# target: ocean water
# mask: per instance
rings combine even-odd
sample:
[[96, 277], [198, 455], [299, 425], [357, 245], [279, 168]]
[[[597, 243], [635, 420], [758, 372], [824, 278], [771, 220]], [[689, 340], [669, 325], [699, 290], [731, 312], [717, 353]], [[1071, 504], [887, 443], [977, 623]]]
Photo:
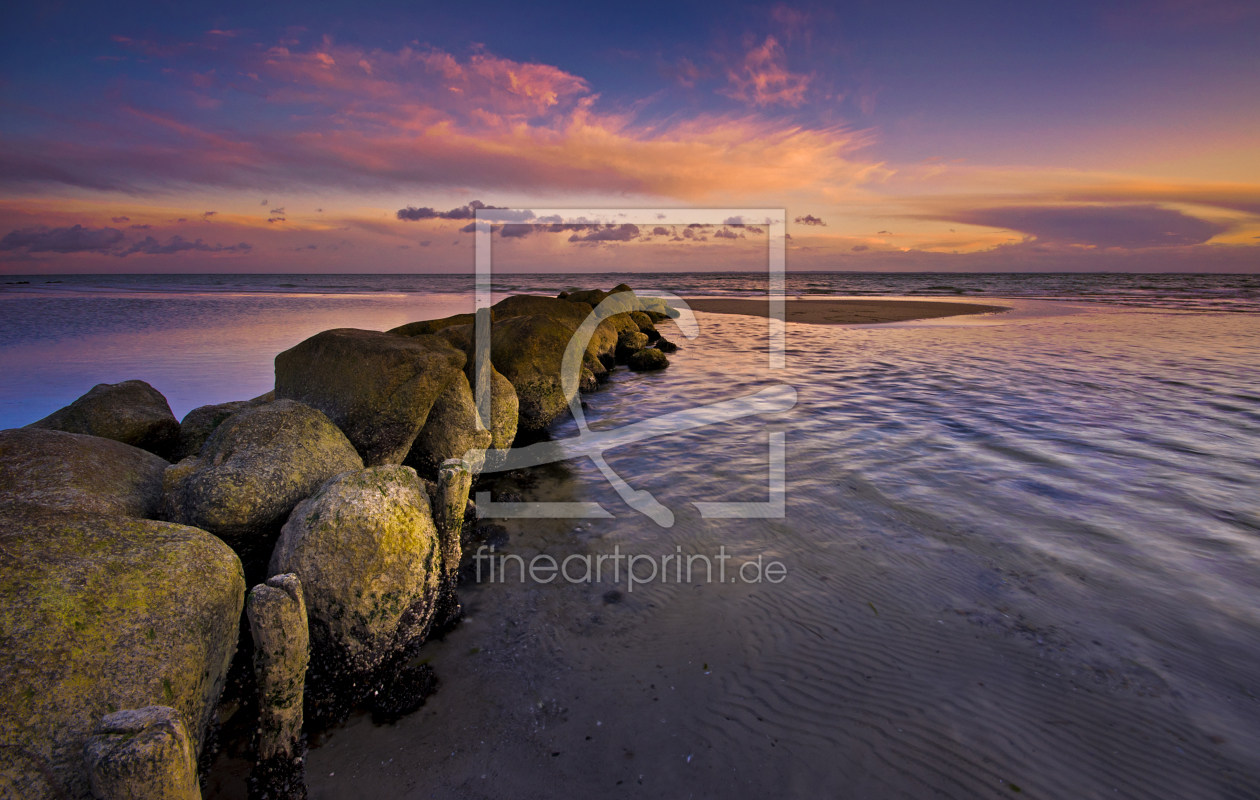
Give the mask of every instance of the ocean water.
[[[612, 429], [786, 385], [797, 393], [791, 410], [714, 424], [608, 451], [609, 468], [674, 512], [674, 525], [664, 528], [628, 506], [589, 458], [520, 471], [483, 486], [496, 501], [598, 502], [611, 516], [595, 519], [504, 519], [496, 550], [523, 556], [718, 554], [785, 565], [781, 583], [668, 579], [650, 584], [469, 582], [460, 588], [468, 619], [459, 629], [423, 649], [443, 684], [419, 713], [380, 728], [360, 716], [318, 740], [308, 759], [312, 797], [532, 797], [623, 792], [630, 796], [766, 797], [1260, 797], [1260, 385], [1256, 276], [944, 276], [794, 275], [789, 294], [921, 296], [948, 284], [1013, 310], [1005, 314], [878, 326], [787, 326], [787, 368], [769, 370], [765, 320], [699, 313], [700, 336], [691, 342], [665, 322], [666, 335], [684, 346], [660, 374], [614, 373], [614, 379], [584, 400], [591, 429]], [[328, 326], [378, 327], [469, 310], [457, 278], [308, 276], [328, 283], [297, 292], [294, 276], [66, 279], [63, 284], [10, 286], [0, 298], [0, 400], [5, 427], [37, 419], [102, 380], [144, 377], [169, 396], [178, 415], [201, 403], [249, 397], [267, 390], [273, 354]], [[785, 442], [783, 514], [763, 519], [705, 519], [696, 502], [766, 502], [775, 436]], [[699, 296], [756, 294], [755, 276], [597, 276]], [[500, 289], [554, 292], [574, 276], [506, 276]], [[235, 797], [240, 784], [225, 768], [213, 773], [208, 797]], [[568, 421], [552, 430], [556, 439], [576, 434]]]

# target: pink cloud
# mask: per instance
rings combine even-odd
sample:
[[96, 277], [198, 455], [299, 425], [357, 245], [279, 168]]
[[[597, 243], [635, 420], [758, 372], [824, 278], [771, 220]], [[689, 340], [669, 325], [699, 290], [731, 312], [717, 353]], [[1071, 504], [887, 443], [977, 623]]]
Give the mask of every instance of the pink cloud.
[[786, 53], [775, 37], [768, 35], [764, 43], [748, 50], [740, 64], [726, 71], [729, 85], [718, 93], [757, 106], [784, 105], [799, 107], [803, 102], [812, 76], [792, 72], [788, 69]]

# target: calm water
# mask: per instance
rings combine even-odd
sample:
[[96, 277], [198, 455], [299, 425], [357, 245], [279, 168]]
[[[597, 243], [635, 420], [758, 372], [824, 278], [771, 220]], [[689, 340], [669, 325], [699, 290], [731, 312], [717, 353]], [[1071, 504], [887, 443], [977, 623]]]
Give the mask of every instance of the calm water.
[[[657, 583], [609, 604], [603, 586], [471, 585], [462, 590], [470, 620], [447, 639], [425, 648], [444, 686], [416, 716], [379, 729], [360, 719], [333, 733], [311, 753], [312, 796], [533, 796], [620, 791], [636, 796], [1012, 797], [1174, 797], [1260, 797], [1260, 372], [1255, 276], [928, 276], [798, 275], [789, 293], [921, 295], [947, 283], [1016, 309], [1001, 316], [865, 327], [788, 326], [788, 369], [767, 371], [764, 320], [702, 313], [700, 337], [682, 348], [662, 374], [617, 376], [586, 401], [592, 427], [614, 427], [785, 383], [800, 399], [788, 413], [710, 426], [611, 452], [608, 463], [634, 488], [649, 491], [677, 516], [666, 529], [627, 508], [589, 460], [537, 470], [521, 490], [536, 499], [598, 501], [615, 516], [605, 520], [509, 522], [508, 550], [522, 554], [715, 553], [723, 545], [739, 559], [764, 555], [788, 566], [782, 585]], [[10, 287], [0, 299], [0, 425], [23, 425], [101, 382], [143, 377], [168, 395], [178, 415], [201, 403], [248, 397], [268, 389], [273, 354], [326, 327], [378, 328], [469, 309], [456, 278], [320, 276], [310, 292], [283, 285], [317, 277], [66, 279], [63, 284]], [[787, 507], [782, 520], [701, 519], [694, 501], [765, 500], [770, 430], [786, 433]], [[755, 293], [751, 276], [674, 276], [652, 283], [685, 295]], [[502, 288], [552, 291], [571, 277], [508, 276]], [[600, 276], [600, 283], [646, 284], [643, 276]]]

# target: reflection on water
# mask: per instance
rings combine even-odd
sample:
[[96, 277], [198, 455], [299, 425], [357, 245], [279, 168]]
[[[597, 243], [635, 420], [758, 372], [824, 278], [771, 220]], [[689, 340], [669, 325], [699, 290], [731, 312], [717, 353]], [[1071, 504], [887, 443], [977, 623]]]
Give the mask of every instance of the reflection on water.
[[[677, 524], [665, 529], [627, 509], [590, 461], [574, 462], [563, 484], [539, 480], [536, 499], [599, 501], [617, 520], [510, 522], [509, 553], [532, 554], [715, 553], [723, 545], [740, 560], [760, 555], [788, 564], [789, 578], [780, 585], [658, 583], [609, 603], [606, 585], [470, 585], [461, 590], [472, 622], [424, 651], [446, 683], [421, 716], [389, 729], [353, 723], [311, 754], [314, 793], [339, 798], [366, 784], [394, 797], [439, 789], [540, 798], [560, 784], [575, 793], [628, 788], [672, 796], [1010, 797], [1253, 797], [1260, 791], [1260, 506], [1260, 394], [1254, 385], [1260, 320], [1252, 316], [1099, 311], [1044, 317], [1017, 301], [1026, 312], [1004, 325], [962, 324], [859, 329], [790, 325], [788, 370], [766, 373], [764, 320], [702, 314], [702, 336], [660, 374], [617, 373], [612, 384], [586, 400], [592, 427], [616, 427], [785, 382], [797, 388], [801, 400], [790, 413], [704, 428], [609, 453], [614, 470], [673, 510]], [[695, 511], [695, 501], [765, 501], [768, 430], [787, 431], [788, 504], [784, 520], [705, 520]]]

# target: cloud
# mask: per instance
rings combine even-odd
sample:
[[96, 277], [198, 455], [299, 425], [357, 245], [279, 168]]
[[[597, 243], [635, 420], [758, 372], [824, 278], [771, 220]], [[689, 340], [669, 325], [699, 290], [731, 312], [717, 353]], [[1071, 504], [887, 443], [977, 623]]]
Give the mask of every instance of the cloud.
[[806, 215], [805, 216], [795, 217], [795, 223], [812, 226], [826, 226], [826, 222], [821, 219], [812, 215]]
[[1034, 238], [1041, 244], [1083, 245], [1103, 248], [1143, 248], [1180, 246], [1202, 244], [1228, 228], [1224, 225], [1200, 219], [1177, 210], [1168, 209], [1152, 204], [1137, 205], [1007, 206], [960, 211], [933, 218], [941, 220], [1018, 231]]
[[764, 43], [748, 50], [740, 64], [727, 70], [728, 86], [718, 93], [756, 106], [783, 105], [798, 107], [805, 101], [805, 93], [813, 76], [790, 72], [788, 68], [786, 53], [775, 37], [768, 35]]
[[869, 246], [865, 245], [857, 245], [850, 248], [854, 252], [863, 252], [869, 250]]
[[285, 215], [285, 210], [282, 206], [277, 208], [269, 209], [268, 213], [274, 215]]
[[187, 251], [210, 252], [247, 252], [252, 250], [252, 245], [244, 242], [228, 246], [220, 244], [208, 245], [201, 240], [189, 241], [178, 235], [174, 235], [165, 245], [159, 243], [154, 237], [150, 236], [114, 254], [123, 257], [135, 254], [154, 255], [167, 255]]
[[203, 218], [208, 218], [217, 214], [219, 212], [215, 211], [207, 211], [202, 214]]
[[112, 217], [111, 220], [113, 223], [118, 224], [130, 222], [130, 218], [125, 216], [121, 216], [117, 217]]
[[670, 231], [665, 228], [660, 226], [653, 227], [652, 234], [655, 236], [669, 236]]
[[39, 226], [12, 231], [0, 240], [0, 250], [7, 251], [21, 250], [28, 253], [45, 252], [61, 253], [92, 252], [103, 252], [121, 242], [124, 236], [120, 230], [108, 227], [97, 229], [86, 228], [77, 224], [71, 227], [50, 228]]
[[612, 225], [584, 233], [573, 233], [567, 241], [575, 243], [614, 242], [622, 242], [629, 241], [638, 237], [640, 233], [640, 229], [637, 225], [630, 223], [618, 225]]
[[724, 228], [713, 234], [717, 238], [723, 238], [734, 239], [743, 238], [743, 234], [738, 234], [728, 228]]
[[280, 217], [273, 217], [267, 219], [267, 223], [287, 222], [286, 218]]
[[[548, 65], [513, 61], [482, 53], [462, 60], [435, 49], [369, 50], [325, 41], [305, 51], [258, 47], [240, 38], [197, 53], [174, 47], [161, 63], [176, 76], [215, 67], [218, 75], [257, 74], [258, 81], [222, 81], [210, 90], [241, 113], [223, 113], [211, 129], [189, 110], [154, 111], [123, 104], [107, 108], [107, 121], [128, 131], [128, 137], [99, 137], [96, 126], [72, 126], [42, 135], [0, 134], [0, 181], [11, 185], [52, 184], [137, 193], [194, 185], [238, 189], [282, 185], [306, 190], [407, 191], [415, 187], [554, 192], [599, 191], [696, 201], [712, 197], [747, 197], [806, 189], [825, 194], [890, 175], [882, 165], [854, 160], [853, 152], [869, 143], [873, 134], [838, 125], [810, 126], [753, 114], [696, 114], [641, 120], [636, 110], [604, 112], [586, 80]], [[245, 104], [267, 108], [270, 113], [242, 113]], [[767, 98], [768, 83], [755, 96]], [[357, 65], [367, 60], [371, 73]]]
[[[468, 204], [442, 213], [428, 206], [418, 208], [409, 206], [396, 212], [397, 219], [405, 221], [417, 221], [431, 219], [460, 220], [477, 218], [477, 210], [490, 211], [500, 211], [503, 213], [483, 214], [483, 218], [506, 222], [519, 222], [534, 219], [533, 211], [523, 210], [508, 210], [501, 207], [488, 205], [478, 200], [473, 200]], [[554, 218], [559, 221], [559, 217]]]

